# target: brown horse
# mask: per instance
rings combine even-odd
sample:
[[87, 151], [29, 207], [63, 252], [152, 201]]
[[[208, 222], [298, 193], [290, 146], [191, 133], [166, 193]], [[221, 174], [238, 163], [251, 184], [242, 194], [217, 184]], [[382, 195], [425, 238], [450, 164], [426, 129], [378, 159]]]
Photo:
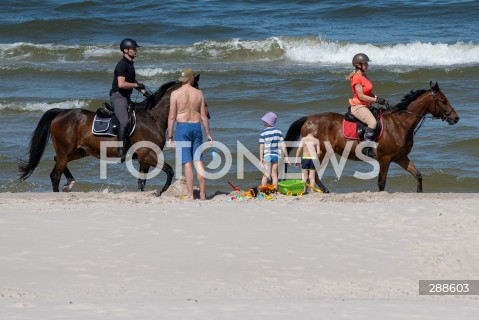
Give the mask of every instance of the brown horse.
[[[50, 175], [54, 192], [58, 192], [62, 173], [67, 179], [67, 183], [63, 186], [62, 191], [71, 191], [75, 181], [67, 166], [68, 162], [90, 156], [100, 158], [100, 142], [105, 141], [116, 141], [116, 137], [98, 136], [92, 134], [92, 124], [96, 113], [83, 109], [64, 109], [54, 108], [44, 113], [32, 135], [29, 148], [29, 161], [19, 160], [20, 180], [25, 180], [31, 175], [39, 163], [51, 135], [55, 151], [55, 165]], [[136, 127], [134, 133], [127, 140], [127, 147], [142, 141], [151, 142], [163, 150], [166, 140], [165, 136], [168, 123], [170, 93], [181, 86], [181, 82], [174, 81], [162, 85], [152, 96], [137, 104], [133, 104], [136, 115]], [[147, 174], [150, 167], [157, 167], [158, 156], [153, 149], [144, 147], [136, 150], [134, 157], [139, 161], [139, 174]], [[164, 162], [161, 170], [165, 172], [167, 176], [166, 182], [159, 195], [170, 186], [174, 173], [171, 166]], [[107, 148], [107, 157], [116, 157], [117, 148]], [[147, 180], [138, 178], [138, 190], [143, 191]], [[198, 87], [199, 76], [197, 74], [193, 86]]]
[[[417, 192], [422, 192], [422, 175], [414, 166], [408, 156], [413, 146], [413, 139], [416, 127], [421, 125], [427, 114], [431, 114], [433, 118], [440, 118], [452, 125], [459, 121], [458, 115], [445, 96], [440, 90], [438, 84], [430, 82], [430, 90], [412, 91], [404, 97], [400, 103], [382, 113], [384, 128], [384, 132], [377, 142], [376, 158], [379, 163], [378, 187], [380, 192], [385, 189], [387, 174], [391, 162], [396, 163], [413, 175], [417, 182]], [[314, 136], [320, 140], [321, 149], [320, 160], [321, 166], [328, 165], [323, 160], [327, 152], [324, 142], [329, 142], [335, 153], [342, 155], [348, 141], [343, 135], [342, 123], [345, 115], [331, 112], [326, 112], [318, 114], [300, 118], [291, 125], [285, 138], [286, 141], [296, 141], [300, 136], [306, 136], [309, 132], [313, 132]], [[360, 141], [354, 140], [351, 150], [347, 157], [352, 160], [362, 160], [357, 157], [355, 150]], [[330, 192], [321, 182], [317, 175], [316, 181], [323, 192]]]

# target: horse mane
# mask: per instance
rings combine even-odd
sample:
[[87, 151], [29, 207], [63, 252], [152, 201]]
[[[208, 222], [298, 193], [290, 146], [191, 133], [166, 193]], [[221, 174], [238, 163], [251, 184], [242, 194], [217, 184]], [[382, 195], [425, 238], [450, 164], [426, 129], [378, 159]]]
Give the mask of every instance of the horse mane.
[[149, 97], [147, 98], [143, 101], [135, 105], [135, 111], [142, 112], [146, 112], [149, 110], [153, 109], [166, 93], [168, 89], [177, 84], [181, 82], [178, 81], [171, 81], [164, 84], [155, 92]]
[[400, 102], [393, 108], [396, 110], [406, 110], [409, 104], [416, 100], [419, 97], [429, 90], [422, 89], [414, 91], [412, 90], [402, 98], [401, 102]]

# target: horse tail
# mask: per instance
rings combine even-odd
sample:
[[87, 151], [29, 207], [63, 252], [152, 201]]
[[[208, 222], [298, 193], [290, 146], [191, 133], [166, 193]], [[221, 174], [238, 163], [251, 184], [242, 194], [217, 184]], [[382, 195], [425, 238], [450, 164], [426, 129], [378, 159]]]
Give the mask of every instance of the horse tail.
[[19, 180], [25, 180], [33, 173], [35, 169], [38, 165], [46, 147], [49, 141], [50, 135], [50, 130], [51, 124], [55, 117], [65, 109], [53, 108], [44, 113], [32, 135], [29, 147], [29, 160], [20, 159], [18, 160], [19, 164], [18, 165], [20, 177]]
[[[301, 132], [301, 129], [303, 125], [306, 121], [308, 117], [306, 116], [305, 116], [301, 118], [292, 123], [287, 132], [287, 133], [285, 137], [285, 141], [297, 141], [300, 136]], [[291, 147], [287, 147], [287, 148], [288, 154], [291, 148]]]

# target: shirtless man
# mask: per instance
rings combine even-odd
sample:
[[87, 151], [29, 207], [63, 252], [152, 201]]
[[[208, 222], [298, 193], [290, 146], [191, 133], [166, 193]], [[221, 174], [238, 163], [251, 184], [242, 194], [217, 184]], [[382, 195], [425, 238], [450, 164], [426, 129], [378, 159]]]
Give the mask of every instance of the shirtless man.
[[196, 156], [195, 151], [202, 145], [203, 141], [201, 123], [203, 123], [207, 137], [211, 142], [213, 140], [210, 134], [209, 124], [202, 91], [193, 87], [192, 85], [195, 75], [194, 71], [190, 68], [182, 69], [182, 73], [179, 79], [182, 83], [181, 87], [171, 93], [170, 100], [170, 108], [168, 120], [168, 144], [173, 147], [173, 127], [176, 120], [176, 137], [175, 141], [182, 142], [187, 142], [191, 146], [182, 148], [182, 164], [184, 164], [184, 169], [187, 187], [187, 198], [193, 200], [193, 188], [194, 182], [193, 165], [196, 169], [198, 182], [200, 187], [200, 199], [205, 201], [205, 179], [202, 174], [204, 167], [201, 152], [200, 150]]

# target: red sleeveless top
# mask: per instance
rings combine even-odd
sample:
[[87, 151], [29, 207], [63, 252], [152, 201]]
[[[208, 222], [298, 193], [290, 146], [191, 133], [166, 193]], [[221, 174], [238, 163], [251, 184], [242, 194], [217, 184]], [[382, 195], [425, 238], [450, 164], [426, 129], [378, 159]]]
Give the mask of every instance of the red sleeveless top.
[[360, 84], [362, 86], [363, 92], [364, 94], [368, 96], [372, 96], [372, 92], [373, 86], [372, 84], [366, 76], [362, 76], [356, 73], [351, 79], [351, 86], [353, 94], [353, 99], [349, 99], [349, 102], [351, 106], [359, 105], [360, 104], [368, 106], [370, 105], [370, 102], [360, 100], [356, 91], [355, 86], [356, 84]]

